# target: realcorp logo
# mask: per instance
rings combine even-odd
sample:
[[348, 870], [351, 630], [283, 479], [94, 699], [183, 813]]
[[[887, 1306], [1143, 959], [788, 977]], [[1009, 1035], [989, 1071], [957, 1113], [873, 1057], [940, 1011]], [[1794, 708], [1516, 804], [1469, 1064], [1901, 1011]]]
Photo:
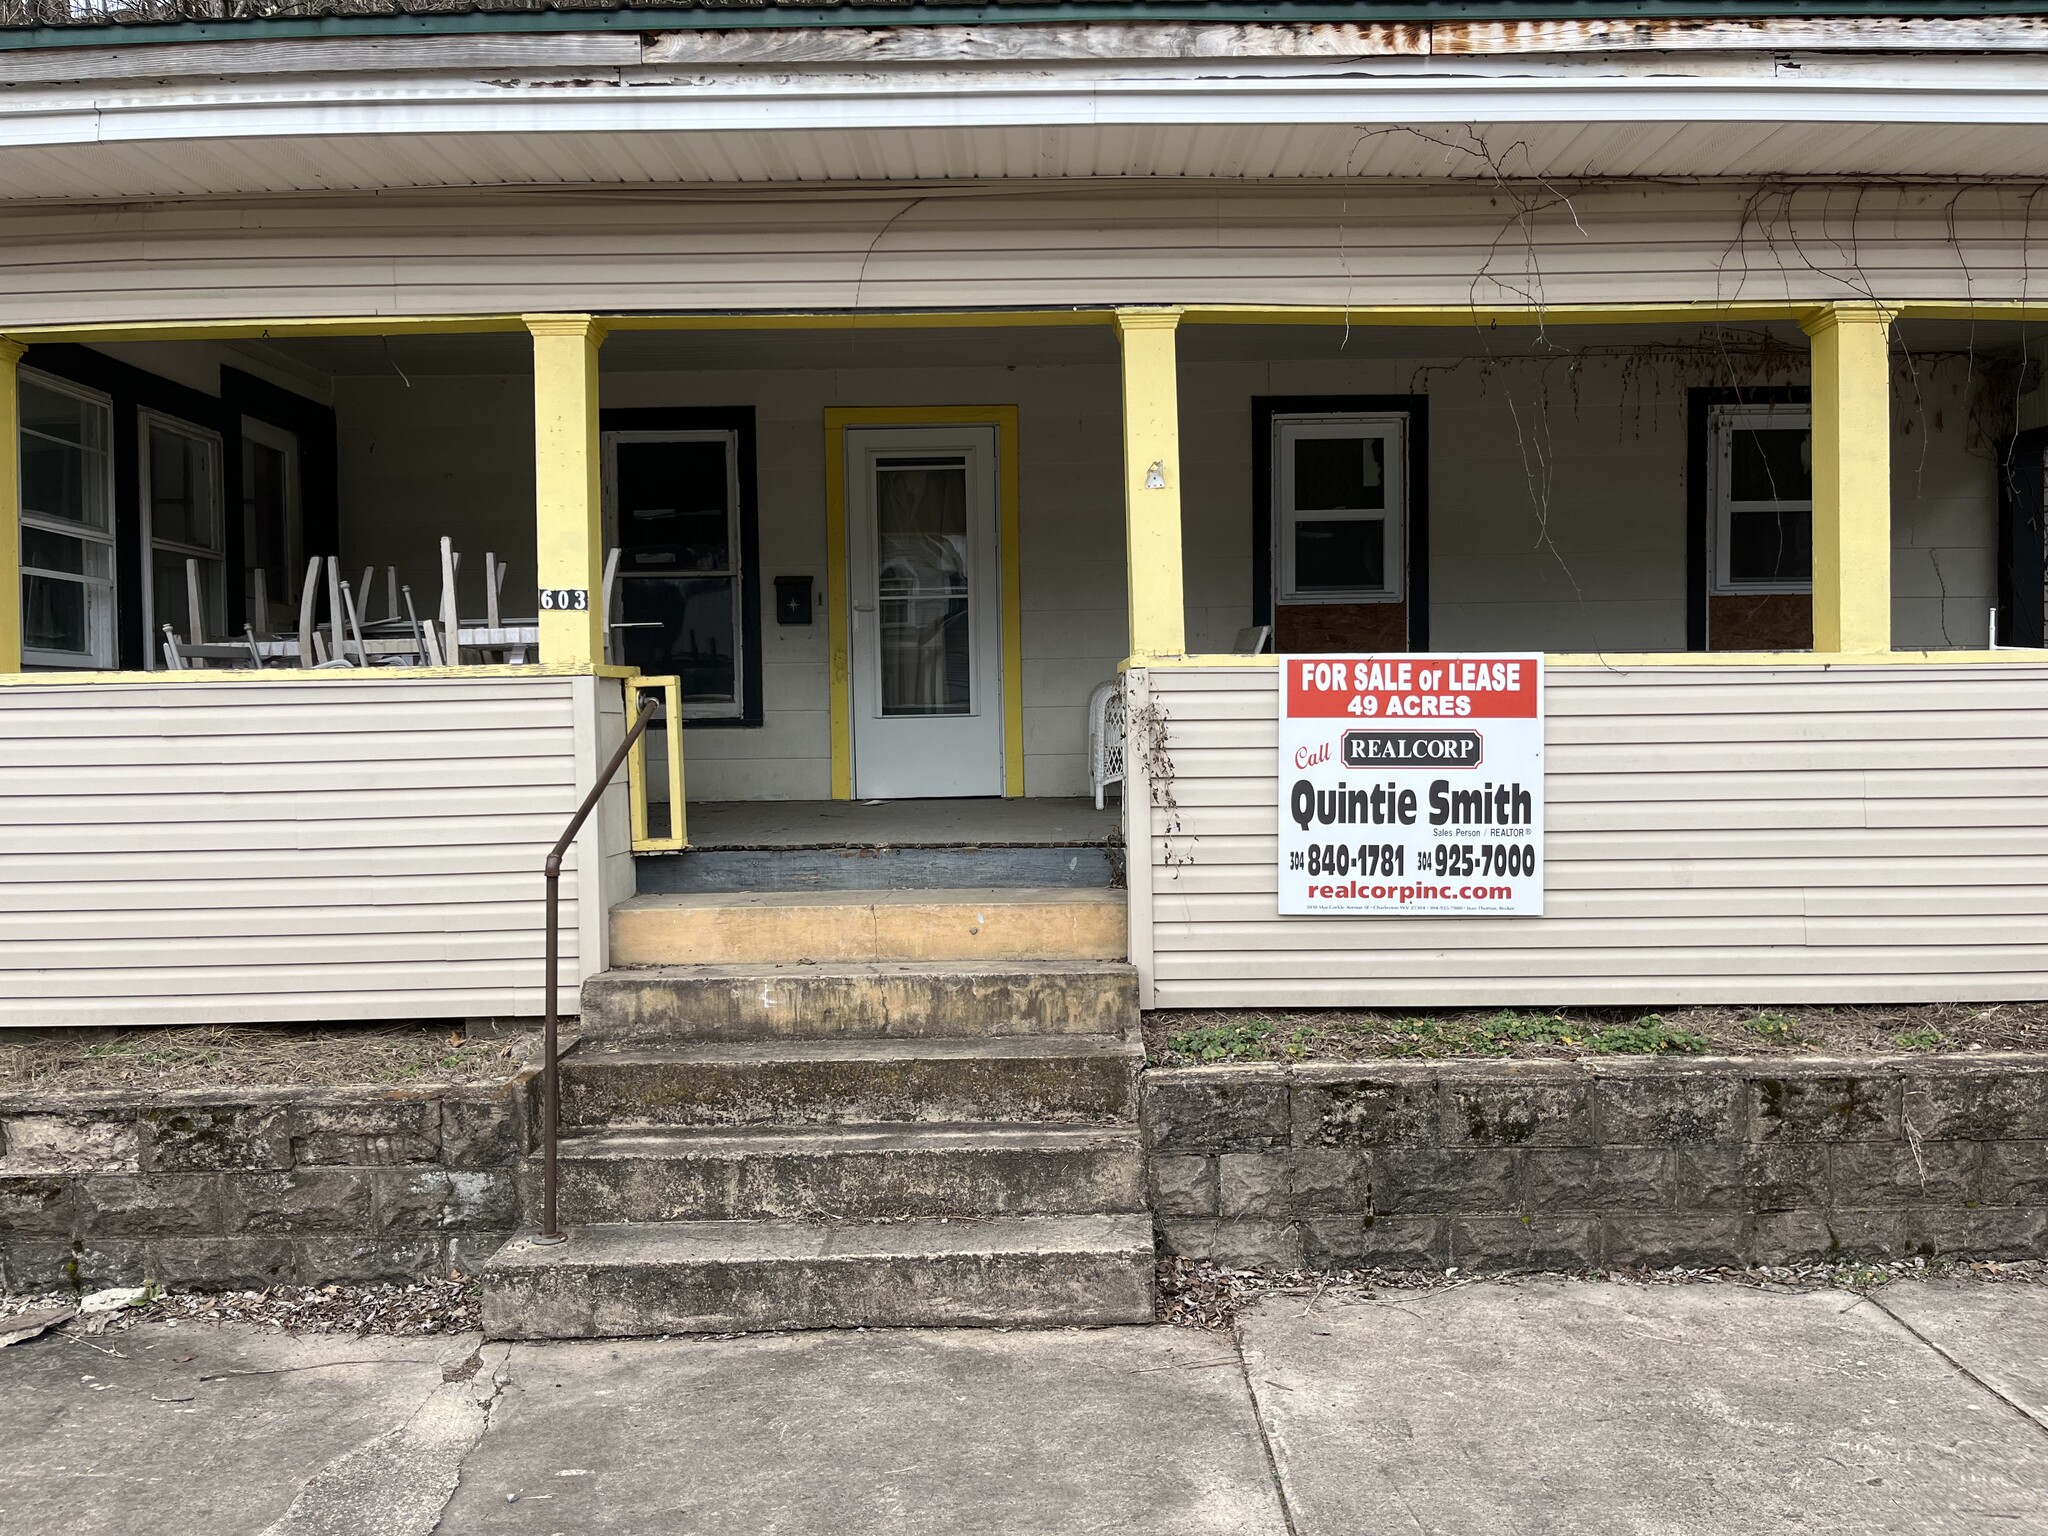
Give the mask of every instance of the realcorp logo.
[[1477, 767], [1483, 759], [1483, 738], [1478, 731], [1398, 731], [1346, 731], [1341, 738], [1342, 763], [1346, 768], [1360, 769], [1382, 767]]

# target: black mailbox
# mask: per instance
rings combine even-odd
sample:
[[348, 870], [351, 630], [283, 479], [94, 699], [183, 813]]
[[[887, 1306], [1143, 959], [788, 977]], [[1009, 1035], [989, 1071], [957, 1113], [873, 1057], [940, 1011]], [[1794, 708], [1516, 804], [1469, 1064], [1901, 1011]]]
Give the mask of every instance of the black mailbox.
[[781, 625], [810, 625], [813, 621], [813, 596], [814, 578], [807, 576], [779, 576], [774, 579], [776, 606], [776, 622]]

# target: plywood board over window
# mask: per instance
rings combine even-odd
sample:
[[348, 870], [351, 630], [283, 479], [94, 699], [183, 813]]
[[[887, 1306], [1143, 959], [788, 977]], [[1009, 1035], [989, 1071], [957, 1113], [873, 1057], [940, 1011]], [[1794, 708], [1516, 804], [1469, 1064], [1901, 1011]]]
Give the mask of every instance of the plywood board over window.
[[1427, 400], [1421, 396], [1254, 397], [1253, 402], [1253, 608], [1255, 624], [1272, 624], [1275, 649], [1284, 652], [1421, 650], [1427, 648]]
[[1813, 645], [1812, 574], [1812, 468], [1810, 391], [1802, 386], [1741, 389], [1693, 389], [1688, 394], [1688, 648], [1695, 650], [1806, 650]]

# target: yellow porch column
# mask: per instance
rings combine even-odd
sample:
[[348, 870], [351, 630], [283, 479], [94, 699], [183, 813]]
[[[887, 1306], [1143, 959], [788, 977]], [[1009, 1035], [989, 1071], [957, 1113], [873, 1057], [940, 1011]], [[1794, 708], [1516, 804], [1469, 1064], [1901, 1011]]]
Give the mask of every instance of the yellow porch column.
[[1888, 340], [1893, 311], [1871, 302], [1830, 305], [1801, 322], [1811, 340], [1813, 452], [1813, 647], [1818, 652], [1878, 653], [1891, 649], [1890, 478], [1891, 433]]
[[582, 593], [587, 607], [563, 609], [543, 606], [539, 615], [540, 659], [548, 664], [589, 665], [603, 661], [602, 524], [600, 475], [598, 350], [605, 333], [601, 324], [587, 315], [531, 315], [524, 318], [533, 338], [536, 468], [537, 574], [541, 593]]
[[0, 673], [20, 672], [22, 665], [22, 642], [19, 427], [18, 364], [26, 349], [22, 344], [0, 336]]
[[1122, 309], [1116, 314], [1123, 355], [1123, 410], [1126, 500], [1128, 611], [1132, 660], [1181, 655], [1186, 652], [1178, 431], [1176, 330], [1181, 311], [1175, 308]]

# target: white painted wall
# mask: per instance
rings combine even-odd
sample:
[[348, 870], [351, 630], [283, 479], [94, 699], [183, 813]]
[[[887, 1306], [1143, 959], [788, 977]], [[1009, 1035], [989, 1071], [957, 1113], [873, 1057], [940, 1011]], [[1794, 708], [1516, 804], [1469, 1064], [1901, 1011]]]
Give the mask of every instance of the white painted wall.
[[[1615, 358], [1589, 359], [1578, 369], [1517, 359], [1444, 365], [1334, 358], [1257, 364], [1200, 362], [1182, 368], [1182, 424], [1189, 643], [1195, 651], [1225, 650], [1237, 629], [1251, 622], [1251, 398], [1256, 395], [1426, 394], [1430, 397], [1431, 646], [1435, 649], [1683, 650], [1686, 642], [1686, 390], [1707, 380]], [[1995, 594], [1996, 504], [1990, 450], [1972, 441], [1963, 367], [1946, 363], [1923, 370], [1917, 391], [1902, 378], [1894, 390], [1894, 644], [1903, 649], [1981, 647]], [[1771, 382], [1804, 383], [1804, 370], [1774, 375]]]
[[[1184, 506], [1190, 646], [1222, 650], [1250, 619], [1251, 398], [1257, 394], [1428, 393], [1431, 403], [1431, 643], [1436, 649], [1683, 650], [1685, 641], [1685, 389], [1694, 379], [1612, 358], [1588, 360], [1575, 377], [1561, 363], [1296, 360], [1189, 364], [1182, 369]], [[826, 575], [823, 413], [827, 407], [1015, 403], [1020, 409], [1026, 787], [1032, 796], [1085, 793], [1085, 701], [1093, 685], [1113, 675], [1125, 649], [1119, 376], [1113, 363], [1001, 366], [869, 367], [606, 373], [603, 402], [612, 407], [751, 405], [757, 410], [763, 602], [776, 575]], [[446, 531], [465, 553], [465, 607], [480, 607], [483, 550], [509, 560], [508, 609], [533, 604], [531, 386], [525, 377], [390, 376], [335, 380], [341, 434], [344, 567], [397, 562], [426, 610], [438, 589], [434, 541]], [[1962, 370], [1942, 365], [1896, 390], [1894, 565], [1896, 643], [1903, 648], [1979, 646], [1993, 595], [1996, 540], [1991, 458], [1970, 436]], [[831, 790], [826, 622], [803, 629], [763, 623], [764, 727], [692, 729], [684, 740], [691, 799], [825, 798]]]
[[[691, 800], [830, 797], [830, 753], [827, 615], [806, 629], [772, 622], [772, 580], [778, 574], [826, 577], [825, 407], [1015, 403], [1020, 411], [1025, 774], [1029, 795], [1078, 796], [1087, 790], [1085, 705], [1093, 686], [1113, 676], [1127, 649], [1121, 495], [1120, 381], [1114, 365], [607, 373], [602, 384], [606, 407], [754, 406], [758, 416], [764, 723], [760, 729], [710, 728], [685, 732], [685, 767]], [[505, 595], [509, 610], [530, 610], [533, 600], [531, 395], [525, 378], [415, 376], [409, 384], [395, 377], [343, 377], [335, 383], [342, 441], [342, 537], [345, 568], [397, 562], [429, 607], [440, 580], [430, 567], [435, 538], [448, 532], [465, 553], [465, 604], [481, 603], [481, 556], [487, 546], [512, 562]]]

